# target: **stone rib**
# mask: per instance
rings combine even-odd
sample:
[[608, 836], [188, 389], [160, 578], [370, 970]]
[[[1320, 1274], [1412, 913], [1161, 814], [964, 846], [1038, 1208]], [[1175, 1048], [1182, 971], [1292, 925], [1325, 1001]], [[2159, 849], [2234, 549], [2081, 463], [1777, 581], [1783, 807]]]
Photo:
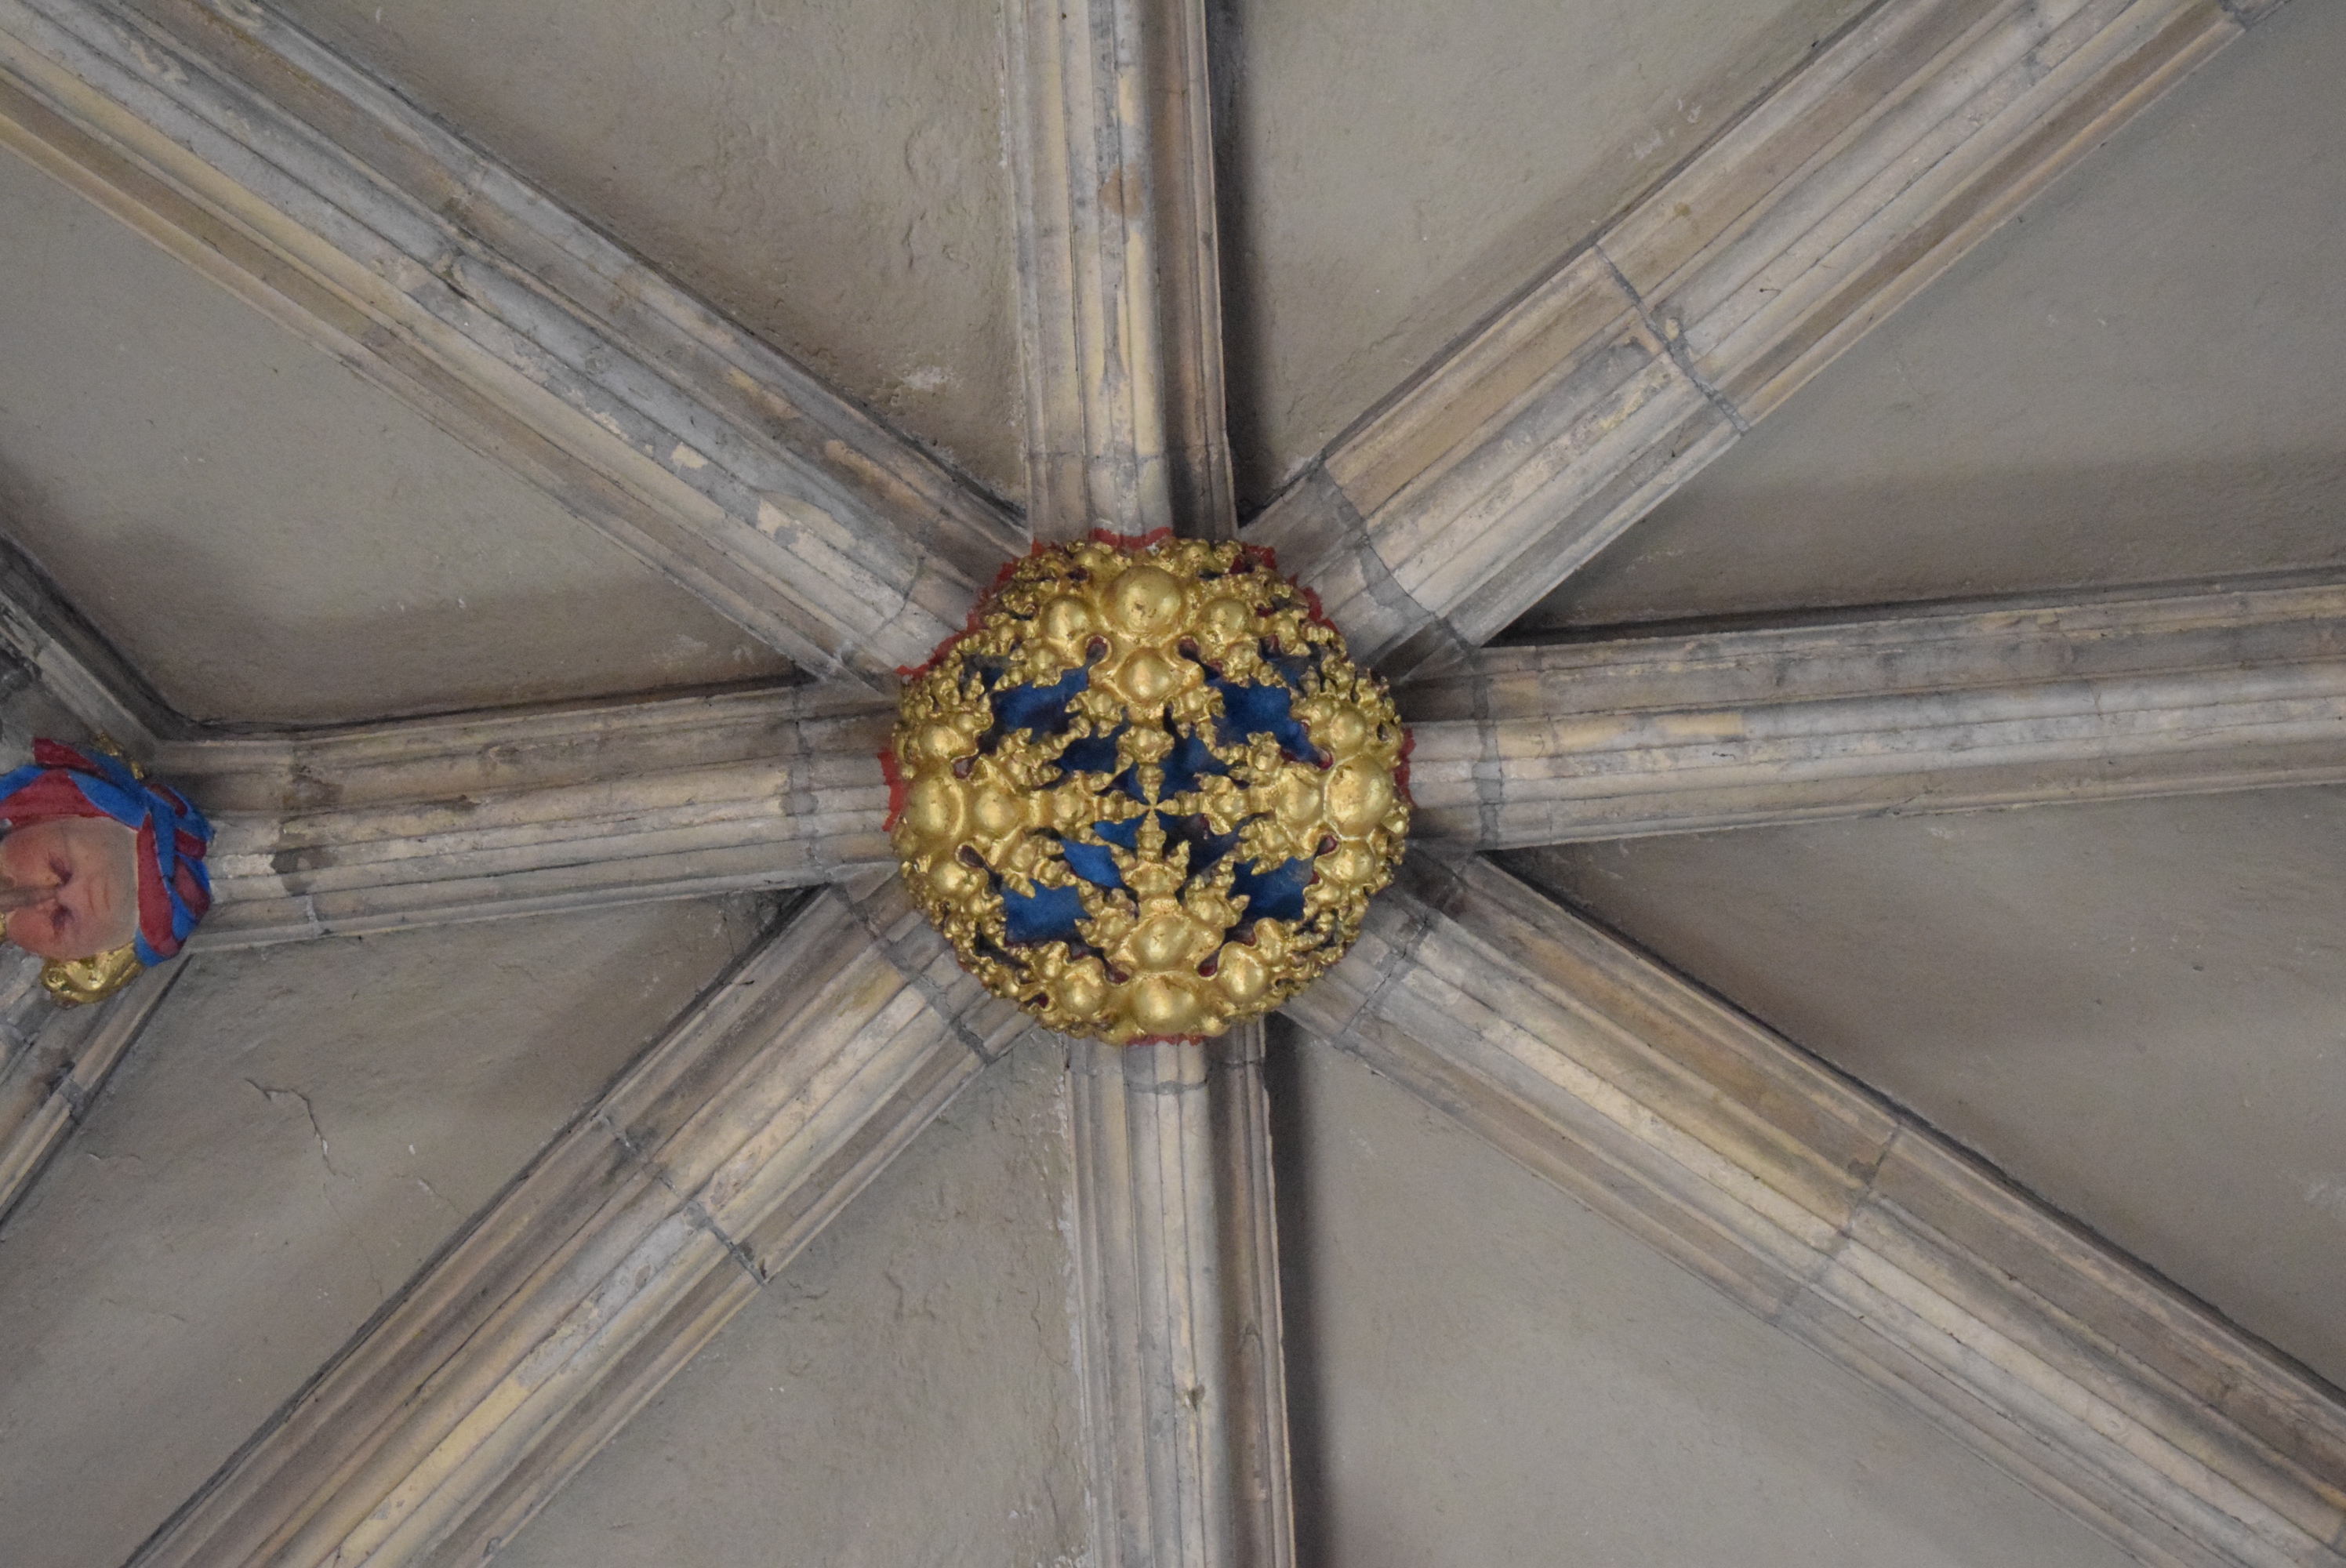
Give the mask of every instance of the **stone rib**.
[[0, 140], [487, 455], [506, 463], [641, 558], [809, 669], [881, 682], [954, 630], [999, 562], [1024, 550], [1024, 534], [1004, 512], [777, 353], [699, 304], [520, 179], [265, 9], [228, 0], [5, 0], [0, 6]]
[[140, 1550], [139, 1565], [478, 1563], [522, 1526], [588, 1458], [946, 1104], [963, 1084], [1024, 1031], [1025, 1019], [964, 977], [936, 988], [933, 968], [908, 969], [905, 956], [924, 945], [952, 962], [888, 879], [860, 903], [838, 888], [817, 893], [785, 928], [725, 978]]
[[[38, 687], [46, 705], [81, 728], [85, 735], [56, 734], [54, 738], [75, 739], [107, 733], [134, 756], [146, 757], [163, 740], [192, 732], [192, 725], [162, 699], [105, 638], [78, 614], [33, 561], [4, 538], [0, 538], [0, 651], [22, 667], [23, 680]], [[15, 688], [0, 677], [0, 694]]]
[[2278, 3], [2225, 5], [2199, 0], [1885, 0], [1803, 65], [1705, 150], [1332, 446], [1248, 532], [1318, 591], [1361, 657], [1395, 677], [1456, 661], [1510, 624], [2109, 133]]
[[1294, 1559], [1267, 1109], [1261, 1090], [1262, 1025], [1256, 1020], [1216, 1042], [1115, 1046], [1082, 1040], [1068, 1041], [1086, 1431], [1096, 1493], [1095, 1556], [1102, 1568], [1278, 1568]]
[[1401, 705], [1413, 721], [1415, 831], [1488, 849], [1869, 815], [2067, 802], [2346, 780], [2346, 585], [2287, 584], [2057, 604], [2040, 599], [1866, 615], [1834, 623], [1481, 651], [1464, 672], [1404, 687]]
[[1934, 1133], [1483, 860], [1382, 898], [1353, 955], [1286, 1010], [1300, 1024], [1361, 1058], [1796, 1338], [1884, 1388], [2149, 1563], [2339, 1568], [2346, 1560], [2346, 1405], [2336, 1391], [2030, 1198]]
[[822, 881], [893, 861], [882, 828], [889, 795], [878, 758], [894, 715], [859, 687], [847, 685], [576, 705], [538, 712], [412, 720], [305, 734], [205, 738], [162, 747], [156, 765], [205, 803], [218, 831], [209, 857], [217, 905], [195, 940], [204, 949]]
[[0, 1067], [0, 1220], [25, 1196], [57, 1150], [86, 1116], [114, 1070], [132, 1048], [183, 971], [186, 960], [173, 960], [103, 1003], [70, 1009], [56, 1008], [37, 983], [43, 961], [11, 951], [8, 979], [0, 991], [0, 1043], [8, 1048], [5, 1067]]
[[1097, 527], [1133, 536], [1168, 527], [1188, 536], [1230, 537], [1235, 529], [1225, 402], [1203, 5], [1198, 0], [1011, 0], [1005, 12], [1009, 38], [1013, 154], [1019, 195], [1019, 270], [1025, 331], [1030, 514], [1037, 539], [1080, 539]]

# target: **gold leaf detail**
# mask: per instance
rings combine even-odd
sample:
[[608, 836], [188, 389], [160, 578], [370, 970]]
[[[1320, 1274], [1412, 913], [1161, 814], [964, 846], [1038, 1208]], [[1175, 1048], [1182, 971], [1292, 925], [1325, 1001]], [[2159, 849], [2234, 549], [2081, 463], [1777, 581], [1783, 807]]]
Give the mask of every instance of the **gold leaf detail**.
[[1369, 899], [1389, 882], [1402, 852], [1411, 811], [1400, 773], [1406, 736], [1383, 682], [1350, 663], [1339, 634], [1260, 552], [1238, 544], [1169, 540], [1135, 550], [1096, 540], [1042, 549], [1015, 567], [963, 634], [906, 684], [891, 749], [902, 791], [889, 828], [908, 887], [969, 971], [1051, 1027], [1122, 1044], [1170, 1036], [1209, 1036], [1275, 1007], [1331, 966], [1357, 938]]

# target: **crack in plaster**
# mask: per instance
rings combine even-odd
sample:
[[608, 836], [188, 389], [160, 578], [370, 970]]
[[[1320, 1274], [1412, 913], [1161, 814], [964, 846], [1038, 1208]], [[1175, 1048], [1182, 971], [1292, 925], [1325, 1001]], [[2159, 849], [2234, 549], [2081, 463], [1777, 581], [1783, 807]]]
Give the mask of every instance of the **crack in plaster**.
[[272, 1105], [286, 1097], [300, 1102], [316, 1141], [321, 1165], [332, 1180], [321, 1184], [320, 1196], [335, 1220], [337, 1228], [350, 1237], [364, 1264], [376, 1301], [386, 1299], [389, 1293], [378, 1259], [357, 1231], [353, 1230], [335, 1196], [334, 1182], [352, 1179], [352, 1174], [335, 1166], [331, 1157], [330, 1145], [311, 1097], [298, 1088], [269, 1086], [249, 1076], [243, 1081]]
[[331, 1159], [329, 1145], [311, 1098], [299, 1089], [264, 1085], [248, 1075], [243, 1081], [272, 1105], [283, 1097], [297, 1100], [302, 1107], [319, 1147], [321, 1163], [330, 1174], [340, 1179], [348, 1179], [348, 1174], [334, 1166]]
[[437, 1190], [430, 1181], [419, 1175], [412, 1177], [428, 1195], [444, 1207], [460, 1221], [466, 1217], [464, 1212]]

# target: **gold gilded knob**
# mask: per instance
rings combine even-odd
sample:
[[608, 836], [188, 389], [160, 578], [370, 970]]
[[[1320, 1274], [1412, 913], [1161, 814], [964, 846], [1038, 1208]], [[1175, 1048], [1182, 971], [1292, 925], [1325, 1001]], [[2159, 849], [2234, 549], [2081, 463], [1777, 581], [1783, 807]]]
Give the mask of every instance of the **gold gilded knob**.
[[1053, 1027], [1117, 1042], [1213, 1035], [1276, 1006], [1333, 964], [1357, 937], [1369, 899], [1390, 881], [1402, 850], [1411, 810], [1399, 772], [1406, 738], [1382, 682], [1351, 664], [1339, 634], [1260, 552], [1237, 544], [1171, 540], [1133, 549], [1103, 538], [1041, 550], [1015, 566], [972, 620], [905, 687], [890, 757], [903, 788], [888, 825], [908, 888], [972, 973]]

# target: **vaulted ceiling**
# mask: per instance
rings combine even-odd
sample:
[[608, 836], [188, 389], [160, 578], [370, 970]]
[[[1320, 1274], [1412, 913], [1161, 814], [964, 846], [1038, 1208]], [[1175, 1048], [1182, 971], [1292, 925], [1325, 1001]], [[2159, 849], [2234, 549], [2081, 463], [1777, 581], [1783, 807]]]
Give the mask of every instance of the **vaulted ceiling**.
[[[2320, 2], [1917, 0], [970, 4], [0, 0], [0, 634], [11, 667], [0, 730], [109, 730], [194, 781], [219, 821], [219, 910], [190, 958], [102, 1013], [57, 1019], [1, 981], [0, 1537], [10, 1563], [2192, 1563], [2346, 1562], [2346, 738], [2345, 13]], [[980, 995], [890, 889], [876, 762], [890, 686], [1024, 539], [1158, 517], [1271, 543], [1393, 677], [1418, 731], [1419, 843], [1352, 961], [1259, 1034], [1127, 1060], [1038, 1033]], [[1139, 58], [1139, 109], [1085, 73]], [[1089, 178], [1124, 136], [1123, 199]]]

